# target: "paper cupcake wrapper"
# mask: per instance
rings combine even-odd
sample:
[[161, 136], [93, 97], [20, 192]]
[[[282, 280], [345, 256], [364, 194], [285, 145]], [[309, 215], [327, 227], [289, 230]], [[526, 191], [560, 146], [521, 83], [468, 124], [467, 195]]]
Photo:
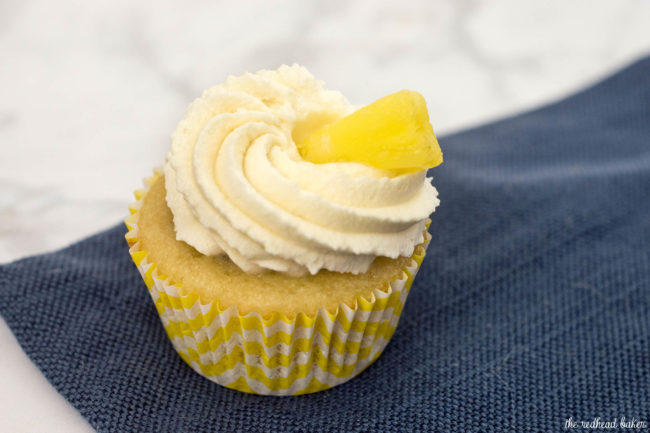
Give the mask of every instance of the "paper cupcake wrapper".
[[342, 302], [333, 314], [322, 307], [315, 315], [299, 314], [293, 319], [277, 312], [266, 318], [257, 313], [239, 314], [235, 305], [223, 310], [217, 300], [204, 304], [196, 294], [182, 295], [179, 284], [158, 272], [156, 264], [148, 260], [146, 251], [142, 250], [138, 237], [138, 213], [148, 189], [163, 172], [156, 170], [154, 176], [145, 179], [145, 189], [136, 191], [136, 202], [130, 206], [131, 216], [125, 221], [129, 230], [125, 237], [130, 246], [129, 252], [148, 288], [169, 339], [182, 359], [198, 373], [223, 386], [245, 392], [269, 395], [294, 395], [320, 391], [343, 383], [358, 374], [379, 357], [395, 330], [412, 282], [424, 257], [424, 253], [431, 237], [425, 232], [425, 241], [412, 257], [411, 263], [403, 269], [403, 278], [391, 282], [388, 287], [375, 289], [369, 299], [359, 296], [353, 309]]

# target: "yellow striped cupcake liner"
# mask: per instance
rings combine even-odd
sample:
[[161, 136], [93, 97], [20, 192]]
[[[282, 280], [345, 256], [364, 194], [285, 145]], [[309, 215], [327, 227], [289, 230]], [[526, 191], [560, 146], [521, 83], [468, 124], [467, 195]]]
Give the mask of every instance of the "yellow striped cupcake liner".
[[163, 172], [158, 168], [152, 177], [145, 179], [145, 189], [135, 192], [136, 202], [129, 207], [131, 214], [125, 221], [129, 230], [125, 237], [130, 247], [129, 251], [149, 290], [165, 330], [175, 349], [184, 361], [199, 374], [223, 386], [245, 392], [269, 395], [298, 395], [327, 389], [345, 382], [361, 372], [379, 357], [395, 330], [412, 282], [421, 264], [431, 236], [425, 231], [425, 242], [416, 248], [410, 264], [405, 267], [402, 278], [391, 282], [384, 288], [375, 289], [369, 298], [359, 296], [353, 309], [342, 302], [334, 313], [322, 308], [315, 315], [299, 314], [293, 319], [277, 312], [266, 318], [255, 312], [240, 316], [235, 305], [222, 310], [217, 300], [204, 305], [196, 294], [182, 295], [179, 285], [157, 271], [155, 263], [150, 262], [138, 239], [138, 214], [149, 188]]

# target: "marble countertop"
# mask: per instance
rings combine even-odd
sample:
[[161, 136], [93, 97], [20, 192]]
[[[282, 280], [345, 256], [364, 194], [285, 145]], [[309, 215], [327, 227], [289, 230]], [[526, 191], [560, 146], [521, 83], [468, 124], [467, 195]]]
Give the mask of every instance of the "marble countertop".
[[[363, 104], [404, 87], [420, 91], [426, 98], [435, 131], [441, 135], [555, 100], [595, 81], [650, 50], [650, 2], [626, 0], [520, 2], [515, 0], [447, 2], [426, 0], [407, 2], [384, 1], [282, 2], [193, 2], [191, 8], [168, 1], [160, 2], [27, 0], [0, 3], [0, 212], [0, 263], [55, 249], [114, 224], [124, 218], [133, 192], [153, 167], [161, 164], [169, 147], [169, 135], [190, 101], [205, 88], [222, 81], [226, 76], [296, 62], [306, 66], [332, 89], [341, 90], [353, 104]], [[47, 382], [20, 349], [5, 323], [0, 319], [0, 408], [0, 431], [25, 432], [92, 432], [88, 424]]]

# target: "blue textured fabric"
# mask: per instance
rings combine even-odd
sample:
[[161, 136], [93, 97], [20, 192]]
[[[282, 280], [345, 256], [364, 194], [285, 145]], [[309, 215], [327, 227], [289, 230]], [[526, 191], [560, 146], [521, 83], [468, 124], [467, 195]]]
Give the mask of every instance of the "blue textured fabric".
[[650, 59], [645, 59], [591, 88], [561, 102], [505, 120], [440, 139], [446, 163], [432, 171], [443, 203], [432, 217], [433, 240], [409, 298], [399, 328], [381, 358], [358, 377], [331, 390], [307, 396], [279, 398], [249, 395], [225, 389], [197, 375], [177, 356], [164, 333], [146, 289], [127, 252], [123, 224], [60, 251], [21, 260], [0, 267], [0, 312], [29, 356], [58, 391], [100, 432], [331, 431], [397, 431], [512, 432], [564, 431], [567, 420], [647, 420], [650, 413]]

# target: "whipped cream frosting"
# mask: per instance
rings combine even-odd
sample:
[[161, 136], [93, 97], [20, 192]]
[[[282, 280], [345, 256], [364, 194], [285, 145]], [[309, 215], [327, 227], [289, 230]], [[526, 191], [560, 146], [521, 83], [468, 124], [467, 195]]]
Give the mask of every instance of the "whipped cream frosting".
[[355, 110], [339, 92], [327, 90], [304, 67], [292, 65], [227, 79], [223, 84], [210, 88], [191, 104], [172, 136], [172, 144], [165, 168], [166, 201], [173, 214], [177, 239], [187, 243], [203, 254], [210, 256], [225, 254], [245, 272], [254, 273], [271, 270], [298, 275], [326, 270], [356, 273], [365, 272], [377, 256], [395, 257], [412, 255], [415, 246], [422, 242], [427, 219], [439, 203], [436, 191], [424, 170], [399, 176], [361, 164], [349, 162], [314, 164], [302, 159], [293, 139], [315, 128], [349, 114]]

